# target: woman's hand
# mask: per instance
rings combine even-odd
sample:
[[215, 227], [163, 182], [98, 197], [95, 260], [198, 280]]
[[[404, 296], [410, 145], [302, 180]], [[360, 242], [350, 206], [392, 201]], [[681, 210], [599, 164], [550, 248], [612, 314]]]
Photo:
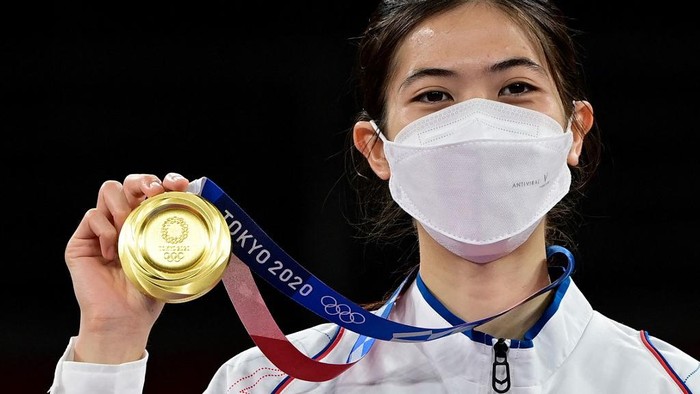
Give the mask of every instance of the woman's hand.
[[149, 174], [133, 174], [126, 177], [123, 183], [111, 180], [104, 182], [99, 191], [96, 207], [88, 210], [67, 244], [64, 257], [72, 279], [75, 294], [81, 311], [80, 330], [76, 340], [74, 361], [114, 364], [137, 360], [143, 357], [147, 340], [151, 329], [163, 309], [164, 303], [140, 292], [129, 280], [122, 269], [117, 250], [119, 233], [129, 213], [147, 198], [168, 191], [185, 191], [190, 181], [175, 173], [170, 173], [161, 181], [157, 176]]

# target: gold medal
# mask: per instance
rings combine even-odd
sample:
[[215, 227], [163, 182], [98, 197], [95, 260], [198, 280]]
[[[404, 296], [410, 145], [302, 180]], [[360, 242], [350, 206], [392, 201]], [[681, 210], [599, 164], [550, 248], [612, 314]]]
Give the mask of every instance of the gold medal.
[[144, 200], [126, 219], [119, 237], [118, 250], [123, 270], [129, 279], [144, 293], [168, 303], [181, 303], [195, 299], [207, 293], [219, 282], [228, 263], [231, 252], [231, 240], [228, 226], [221, 212], [207, 200], [195, 194], [187, 192], [167, 192]]

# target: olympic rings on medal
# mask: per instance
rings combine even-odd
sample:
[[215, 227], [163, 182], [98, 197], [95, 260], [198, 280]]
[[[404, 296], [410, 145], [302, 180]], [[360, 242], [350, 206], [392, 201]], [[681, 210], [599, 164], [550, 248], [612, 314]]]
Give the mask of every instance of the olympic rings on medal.
[[365, 321], [365, 317], [361, 314], [357, 312], [352, 312], [350, 306], [343, 304], [339, 304], [335, 298], [331, 296], [326, 295], [321, 298], [321, 302], [324, 307], [324, 310], [328, 315], [333, 316], [337, 315], [342, 322], [347, 323], [363, 324]]

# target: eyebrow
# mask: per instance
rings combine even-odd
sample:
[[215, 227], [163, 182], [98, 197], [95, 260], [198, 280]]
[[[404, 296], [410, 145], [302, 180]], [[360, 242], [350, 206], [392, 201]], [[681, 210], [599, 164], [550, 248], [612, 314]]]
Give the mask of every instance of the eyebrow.
[[[534, 61], [526, 57], [516, 57], [498, 62], [488, 67], [487, 70], [493, 73], [502, 72], [517, 67], [525, 67], [535, 71], [544, 75], [546, 74], [544, 68]], [[427, 76], [453, 77], [457, 75], [455, 71], [447, 69], [437, 68], [422, 68], [416, 70], [407, 77], [401, 84], [400, 89], [411, 84], [415, 81]]]
[[490, 71], [495, 72], [499, 72], [507, 70], [516, 67], [525, 67], [544, 74], [545, 72], [542, 66], [530, 59], [525, 57], [519, 57], [515, 58], [509, 59], [496, 63], [489, 67]]
[[430, 76], [451, 77], [456, 76], [456, 72], [447, 69], [435, 68], [422, 68], [416, 70], [409, 75], [401, 84], [399, 88], [402, 89], [405, 87], [422, 78]]

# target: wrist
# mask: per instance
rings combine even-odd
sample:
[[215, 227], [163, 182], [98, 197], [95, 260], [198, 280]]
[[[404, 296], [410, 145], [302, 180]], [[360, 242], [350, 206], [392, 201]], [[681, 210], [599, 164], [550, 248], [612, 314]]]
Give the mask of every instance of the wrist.
[[136, 361], [144, 357], [149, 331], [131, 330], [123, 326], [119, 330], [97, 329], [81, 321], [81, 325], [79, 333], [75, 340], [74, 349], [74, 361], [102, 364], [120, 364], [128, 362]]
[[75, 341], [74, 354], [74, 361], [79, 362], [102, 364], [120, 364], [139, 360], [145, 355], [145, 341], [141, 342], [119, 338], [97, 335], [87, 335], [79, 334]]

